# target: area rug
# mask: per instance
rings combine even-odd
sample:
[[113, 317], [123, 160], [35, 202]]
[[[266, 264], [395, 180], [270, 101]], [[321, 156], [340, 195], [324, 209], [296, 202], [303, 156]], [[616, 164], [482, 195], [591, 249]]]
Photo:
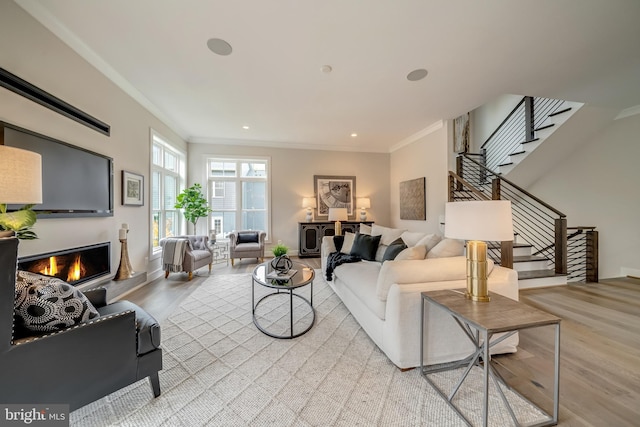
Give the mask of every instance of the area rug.
[[[75, 426], [347, 426], [462, 426], [467, 425], [430, 386], [417, 369], [403, 372], [393, 365], [369, 338], [317, 271], [313, 291], [313, 304], [316, 311], [315, 324], [308, 333], [292, 340], [275, 339], [262, 334], [252, 322], [251, 274], [212, 276], [196, 289], [162, 325], [162, 347], [164, 351], [164, 369], [160, 373], [162, 395], [154, 400], [148, 381], [143, 380], [73, 412], [69, 421]], [[482, 376], [479, 367], [474, 369], [455, 399], [474, 425], [480, 425]], [[288, 329], [289, 298], [284, 295], [266, 299], [260, 308], [260, 324], [271, 331], [285, 334]], [[496, 391], [492, 387], [490, 401], [490, 425], [501, 426], [514, 424]], [[516, 397], [510, 396], [521, 424], [543, 419], [540, 412]], [[311, 319], [303, 301], [295, 298], [296, 327], [304, 328]], [[451, 372], [430, 376], [441, 386], [454, 384], [457, 379]], [[268, 289], [256, 285], [256, 296], [264, 295]], [[308, 299], [310, 290], [308, 286], [300, 290]]]

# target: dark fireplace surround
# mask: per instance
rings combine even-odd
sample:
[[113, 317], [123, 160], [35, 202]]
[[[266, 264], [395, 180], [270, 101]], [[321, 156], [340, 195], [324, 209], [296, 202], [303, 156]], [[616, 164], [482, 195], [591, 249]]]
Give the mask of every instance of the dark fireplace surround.
[[105, 242], [96, 244], [23, 257], [18, 259], [18, 269], [56, 277], [75, 286], [103, 276], [109, 275], [111, 270], [110, 256], [111, 252], [111, 242]]

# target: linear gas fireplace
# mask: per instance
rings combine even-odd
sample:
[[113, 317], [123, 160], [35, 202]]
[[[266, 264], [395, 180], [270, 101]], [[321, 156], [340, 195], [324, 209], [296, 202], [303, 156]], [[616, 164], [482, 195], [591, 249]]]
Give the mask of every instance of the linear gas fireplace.
[[73, 285], [78, 285], [93, 279], [110, 274], [111, 267], [110, 260], [110, 242], [106, 242], [97, 244], [19, 258], [18, 263], [18, 269], [56, 277], [61, 279]]

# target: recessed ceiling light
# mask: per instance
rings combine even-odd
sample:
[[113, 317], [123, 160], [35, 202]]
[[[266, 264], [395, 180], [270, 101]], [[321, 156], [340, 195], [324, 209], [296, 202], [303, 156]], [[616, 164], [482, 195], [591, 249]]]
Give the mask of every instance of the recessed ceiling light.
[[246, 130], [249, 130], [250, 128], [250, 126], [248, 125], [243, 125], [242, 128]]
[[406, 76], [407, 80], [412, 81], [418, 81], [426, 77], [428, 73], [429, 72], [425, 69], [417, 69], [412, 71]]
[[351, 133], [351, 135], [350, 136], [354, 138], [358, 136], [358, 134], [356, 133]]
[[228, 55], [232, 53], [232, 48], [230, 44], [224, 40], [216, 38], [212, 38], [207, 41], [207, 45], [210, 50], [214, 53], [224, 56]]

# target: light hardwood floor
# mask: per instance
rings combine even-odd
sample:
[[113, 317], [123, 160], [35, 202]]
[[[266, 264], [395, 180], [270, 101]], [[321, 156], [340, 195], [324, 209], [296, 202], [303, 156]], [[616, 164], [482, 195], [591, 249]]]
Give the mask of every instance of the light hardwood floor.
[[[561, 317], [560, 421], [559, 426], [640, 426], [640, 280], [629, 278], [603, 280], [599, 283], [575, 284], [559, 287], [524, 290], [519, 293], [521, 301]], [[516, 354], [495, 357], [503, 376], [523, 394], [546, 409], [550, 409], [553, 383], [553, 328], [547, 327], [521, 331], [519, 350]], [[146, 309], [161, 322], [195, 289], [208, 277], [207, 269], [203, 268], [188, 282], [186, 274], [172, 273], [167, 280], [162, 278], [129, 294], [125, 297]], [[235, 266], [220, 264], [213, 266], [212, 275], [251, 273], [257, 264], [255, 260], [236, 261]], [[312, 268], [320, 268], [320, 260], [316, 258], [300, 259]]]

